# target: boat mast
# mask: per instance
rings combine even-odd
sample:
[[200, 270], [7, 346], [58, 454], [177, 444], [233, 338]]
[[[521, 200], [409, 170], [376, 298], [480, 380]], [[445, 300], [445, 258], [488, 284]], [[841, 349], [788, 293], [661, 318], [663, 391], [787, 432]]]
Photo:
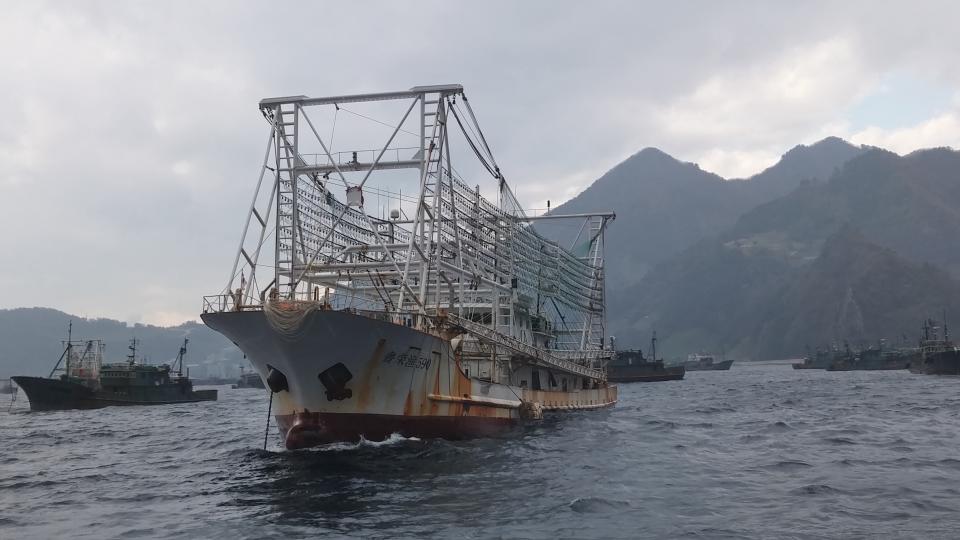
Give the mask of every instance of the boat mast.
[[131, 344], [127, 347], [131, 351], [129, 355], [127, 355], [128, 362], [131, 366], [135, 364], [136, 355], [136, 351], [138, 343], [139, 342], [137, 338], [131, 338]]
[[177, 372], [179, 377], [183, 375], [183, 359], [185, 355], [187, 350], [188, 338], [184, 338], [183, 345], [180, 347], [177, 360], [178, 366]]
[[947, 324], [947, 318], [946, 311], [944, 308], [943, 313], [943, 329], [944, 341], [947, 342], [949, 341], [949, 332]]
[[652, 360], [655, 361], [657, 360], [656, 353], [656, 344], [657, 340], [656, 331], [653, 331], [653, 334], [651, 340], [651, 348]]
[[56, 364], [48, 376], [48, 378], [53, 378], [54, 373], [56, 372], [65, 356], [67, 358], [67, 362], [66, 371], [69, 372], [69, 363], [70, 359], [69, 356], [72, 349], [72, 319], [68, 325], [68, 338], [66, 346], [61, 356], [58, 360]]

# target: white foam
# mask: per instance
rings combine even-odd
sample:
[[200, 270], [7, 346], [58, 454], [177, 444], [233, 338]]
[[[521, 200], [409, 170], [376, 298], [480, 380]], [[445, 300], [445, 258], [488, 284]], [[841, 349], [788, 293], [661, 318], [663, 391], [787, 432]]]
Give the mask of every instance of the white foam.
[[370, 448], [387, 447], [409, 442], [419, 442], [421, 439], [414, 437], [405, 437], [397, 433], [392, 433], [389, 437], [382, 441], [371, 441], [362, 437], [357, 443], [349, 443], [343, 442], [324, 445], [316, 448], [317, 451], [346, 451], [357, 450], [363, 448]]

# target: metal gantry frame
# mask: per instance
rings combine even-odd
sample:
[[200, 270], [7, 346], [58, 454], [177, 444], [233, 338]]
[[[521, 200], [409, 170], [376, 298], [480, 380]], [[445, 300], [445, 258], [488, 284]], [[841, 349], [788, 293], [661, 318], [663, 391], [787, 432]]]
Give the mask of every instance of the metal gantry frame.
[[[263, 99], [259, 109], [270, 125], [267, 147], [227, 288], [236, 308], [261, 305], [268, 296], [280, 299], [318, 299], [321, 290], [325, 298], [349, 299], [351, 307], [380, 311], [400, 317], [412, 313], [435, 315], [443, 310], [461, 320], [488, 327], [493, 333], [531, 344], [530, 330], [534, 324], [547, 324], [554, 338], [546, 344], [551, 350], [572, 352], [604, 350], [605, 318], [604, 230], [614, 215], [609, 212], [568, 216], [527, 216], [502, 175], [461, 85], [417, 86], [407, 91], [314, 98], [297, 96]], [[387, 100], [405, 101], [404, 113], [385, 142], [373, 151], [334, 152], [311, 117], [313, 109]], [[418, 172], [415, 208], [409, 218], [380, 219], [364, 211], [364, 186], [382, 170], [412, 169]], [[497, 203], [482, 198], [479, 186], [471, 187], [456, 173], [451, 156], [451, 126], [455, 127], [496, 184]], [[538, 234], [529, 224], [537, 219], [583, 219], [579, 235], [589, 234], [586, 253], [577, 254]], [[400, 148], [395, 143], [398, 134], [416, 118], [419, 143], [415, 148]], [[264, 261], [265, 243], [273, 236], [273, 261]], [[319, 154], [306, 154], [307, 145], [320, 146]], [[343, 188], [343, 197], [334, 196], [333, 189]]]

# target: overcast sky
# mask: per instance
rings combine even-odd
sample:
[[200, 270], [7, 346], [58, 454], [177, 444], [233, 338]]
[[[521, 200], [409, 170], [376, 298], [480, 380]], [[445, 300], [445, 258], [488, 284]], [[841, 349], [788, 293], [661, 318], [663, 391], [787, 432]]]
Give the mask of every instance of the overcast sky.
[[402, 89], [421, 84], [463, 83], [499, 162], [525, 205], [533, 208], [570, 198], [611, 167], [643, 147], [653, 146], [728, 178], [749, 176], [772, 164], [790, 147], [832, 135], [901, 152], [932, 146], [960, 146], [960, 31], [960, 4], [953, 2], [478, 2], [321, 2], [42, 2], [4, 1], [0, 29], [0, 216], [0, 307], [49, 306], [80, 315], [163, 324], [198, 318], [202, 295], [217, 293], [226, 281], [268, 132], [256, 104], [261, 97], [302, 94], [317, 96]]

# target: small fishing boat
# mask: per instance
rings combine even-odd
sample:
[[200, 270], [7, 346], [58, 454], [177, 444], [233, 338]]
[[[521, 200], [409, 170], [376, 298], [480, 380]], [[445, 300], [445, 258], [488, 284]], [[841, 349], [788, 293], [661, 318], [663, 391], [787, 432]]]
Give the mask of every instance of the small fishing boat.
[[651, 353], [652, 359], [645, 358], [642, 350], [631, 350], [617, 351], [614, 357], [607, 365], [607, 377], [610, 382], [628, 383], [637, 382], [656, 382], [678, 380], [682, 380], [685, 374], [685, 368], [681, 366], [665, 366], [663, 360], [656, 360], [656, 333], [654, 332], [651, 342]]

